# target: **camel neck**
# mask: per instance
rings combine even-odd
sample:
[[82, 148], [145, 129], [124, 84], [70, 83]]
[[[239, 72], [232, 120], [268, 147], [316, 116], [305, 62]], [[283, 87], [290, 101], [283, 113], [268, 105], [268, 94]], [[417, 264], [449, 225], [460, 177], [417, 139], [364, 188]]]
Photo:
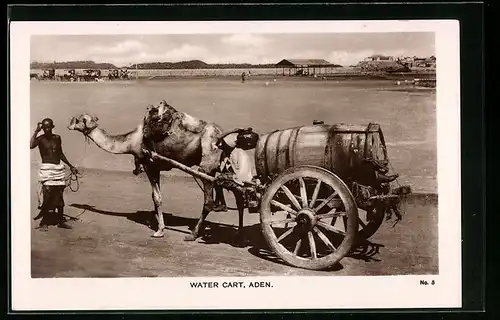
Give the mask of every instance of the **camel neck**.
[[140, 135], [142, 132], [139, 127], [134, 130], [130, 132], [125, 134], [113, 135], [108, 134], [105, 130], [98, 128], [93, 129], [88, 135], [100, 148], [108, 152], [116, 154], [132, 154], [136, 151], [140, 144]]

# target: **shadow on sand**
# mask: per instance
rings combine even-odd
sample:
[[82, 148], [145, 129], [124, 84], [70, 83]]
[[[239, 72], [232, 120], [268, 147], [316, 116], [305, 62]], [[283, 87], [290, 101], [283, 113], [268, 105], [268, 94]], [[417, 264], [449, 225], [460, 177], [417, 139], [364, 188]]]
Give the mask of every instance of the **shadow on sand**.
[[357, 244], [353, 247], [351, 251], [346, 257], [348, 257], [359, 260], [362, 260], [366, 262], [373, 262], [373, 261], [377, 262], [382, 261], [374, 257], [379, 253], [380, 248], [386, 247], [384, 245], [375, 243], [365, 239], [361, 239], [363, 240], [358, 240]]
[[[279, 264], [289, 266], [278, 257], [270, 250], [264, 238], [259, 224], [250, 225], [243, 228], [243, 239], [238, 238], [237, 230], [237, 226], [220, 223], [213, 223], [207, 220], [205, 230], [199, 239], [205, 244], [218, 244], [222, 243], [241, 248], [245, 247], [249, 247], [248, 252], [256, 257]], [[93, 206], [85, 204], [71, 204], [70, 206], [76, 208], [85, 210], [100, 214], [112, 216], [125, 217], [129, 220], [146, 226], [155, 231], [157, 227], [154, 211], [117, 212], [98, 209]], [[359, 240], [357, 244], [347, 256], [354, 259], [367, 262], [374, 261], [381, 261], [374, 257], [379, 253], [379, 249], [384, 246], [380, 244], [373, 243], [367, 240]], [[191, 231], [199, 219], [193, 218], [189, 218], [176, 216], [170, 213], [163, 213], [166, 225], [166, 229], [186, 234], [190, 234], [190, 232], [176, 227], [188, 227]], [[344, 269], [339, 262], [324, 271], [338, 271]]]

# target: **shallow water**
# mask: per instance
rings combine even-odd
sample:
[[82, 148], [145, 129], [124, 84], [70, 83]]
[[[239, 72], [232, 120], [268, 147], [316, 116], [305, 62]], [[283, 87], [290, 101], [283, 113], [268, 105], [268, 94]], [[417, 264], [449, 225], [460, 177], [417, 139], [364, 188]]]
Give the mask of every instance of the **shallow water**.
[[[312, 120], [319, 119], [328, 124], [340, 123], [365, 124], [375, 121], [381, 125], [387, 143], [389, 157], [395, 170], [401, 174], [401, 183], [409, 183], [416, 191], [437, 192], [436, 173], [437, 169], [436, 130], [436, 100], [434, 91], [411, 92], [394, 91], [394, 81], [356, 80], [302, 80], [268, 77], [259, 77], [243, 84], [237, 79], [178, 79], [172, 80], [87, 83], [71, 83], [31, 81], [31, 130], [43, 117], [51, 117], [56, 123], [55, 132], [62, 136], [64, 152], [75, 166], [132, 172], [134, 159], [129, 155], [112, 155], [91, 144], [87, 145], [80, 133], [66, 129], [71, 117], [85, 112], [99, 117], [99, 125], [111, 134], [128, 132], [138, 124], [143, 117], [146, 106], [164, 99], [178, 109], [199, 118], [216, 122], [226, 130], [234, 128], [251, 126], [259, 133], [296, 126], [312, 124]], [[39, 162], [38, 152], [32, 150], [32, 164]]]

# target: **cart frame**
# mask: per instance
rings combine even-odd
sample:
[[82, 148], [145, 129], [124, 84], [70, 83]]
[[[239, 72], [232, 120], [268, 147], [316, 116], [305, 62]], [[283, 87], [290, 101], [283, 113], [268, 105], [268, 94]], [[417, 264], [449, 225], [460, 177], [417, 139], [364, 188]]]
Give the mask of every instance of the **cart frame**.
[[[245, 198], [245, 207], [252, 212], [259, 211], [262, 232], [271, 250], [280, 258], [293, 267], [316, 270], [329, 268], [336, 264], [352, 250], [357, 240], [369, 238], [377, 231], [387, 213], [395, 212], [398, 219], [402, 218], [398, 209], [402, 198], [412, 190], [406, 186], [384, 193], [363, 190], [355, 183], [349, 185], [333, 172], [317, 166], [305, 165], [294, 166], [275, 176], [265, 178], [263, 182], [259, 180], [240, 186], [223, 175], [217, 178], [196, 170], [177, 161], [148, 150], [142, 150], [153, 160], [168, 162], [172, 166], [193, 176], [213, 183], [231, 191], [238, 190]], [[359, 219], [358, 211], [360, 207], [367, 210], [367, 215], [371, 214], [370, 223], [366, 224]], [[337, 221], [341, 222], [345, 228], [340, 228]], [[238, 132], [237, 128], [228, 133]]]

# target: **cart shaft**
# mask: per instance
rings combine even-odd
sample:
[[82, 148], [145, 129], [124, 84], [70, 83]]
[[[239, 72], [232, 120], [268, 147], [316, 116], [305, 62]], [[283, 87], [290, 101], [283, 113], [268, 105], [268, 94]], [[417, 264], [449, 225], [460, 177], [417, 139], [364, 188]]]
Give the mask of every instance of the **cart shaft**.
[[178, 169], [179, 169], [189, 174], [199, 178], [210, 182], [214, 182], [215, 178], [211, 176], [196, 170], [194, 170], [188, 166], [185, 165], [175, 160], [162, 156], [155, 152], [151, 152], [151, 158], [154, 160], [159, 160], [164, 161], [169, 163]]

